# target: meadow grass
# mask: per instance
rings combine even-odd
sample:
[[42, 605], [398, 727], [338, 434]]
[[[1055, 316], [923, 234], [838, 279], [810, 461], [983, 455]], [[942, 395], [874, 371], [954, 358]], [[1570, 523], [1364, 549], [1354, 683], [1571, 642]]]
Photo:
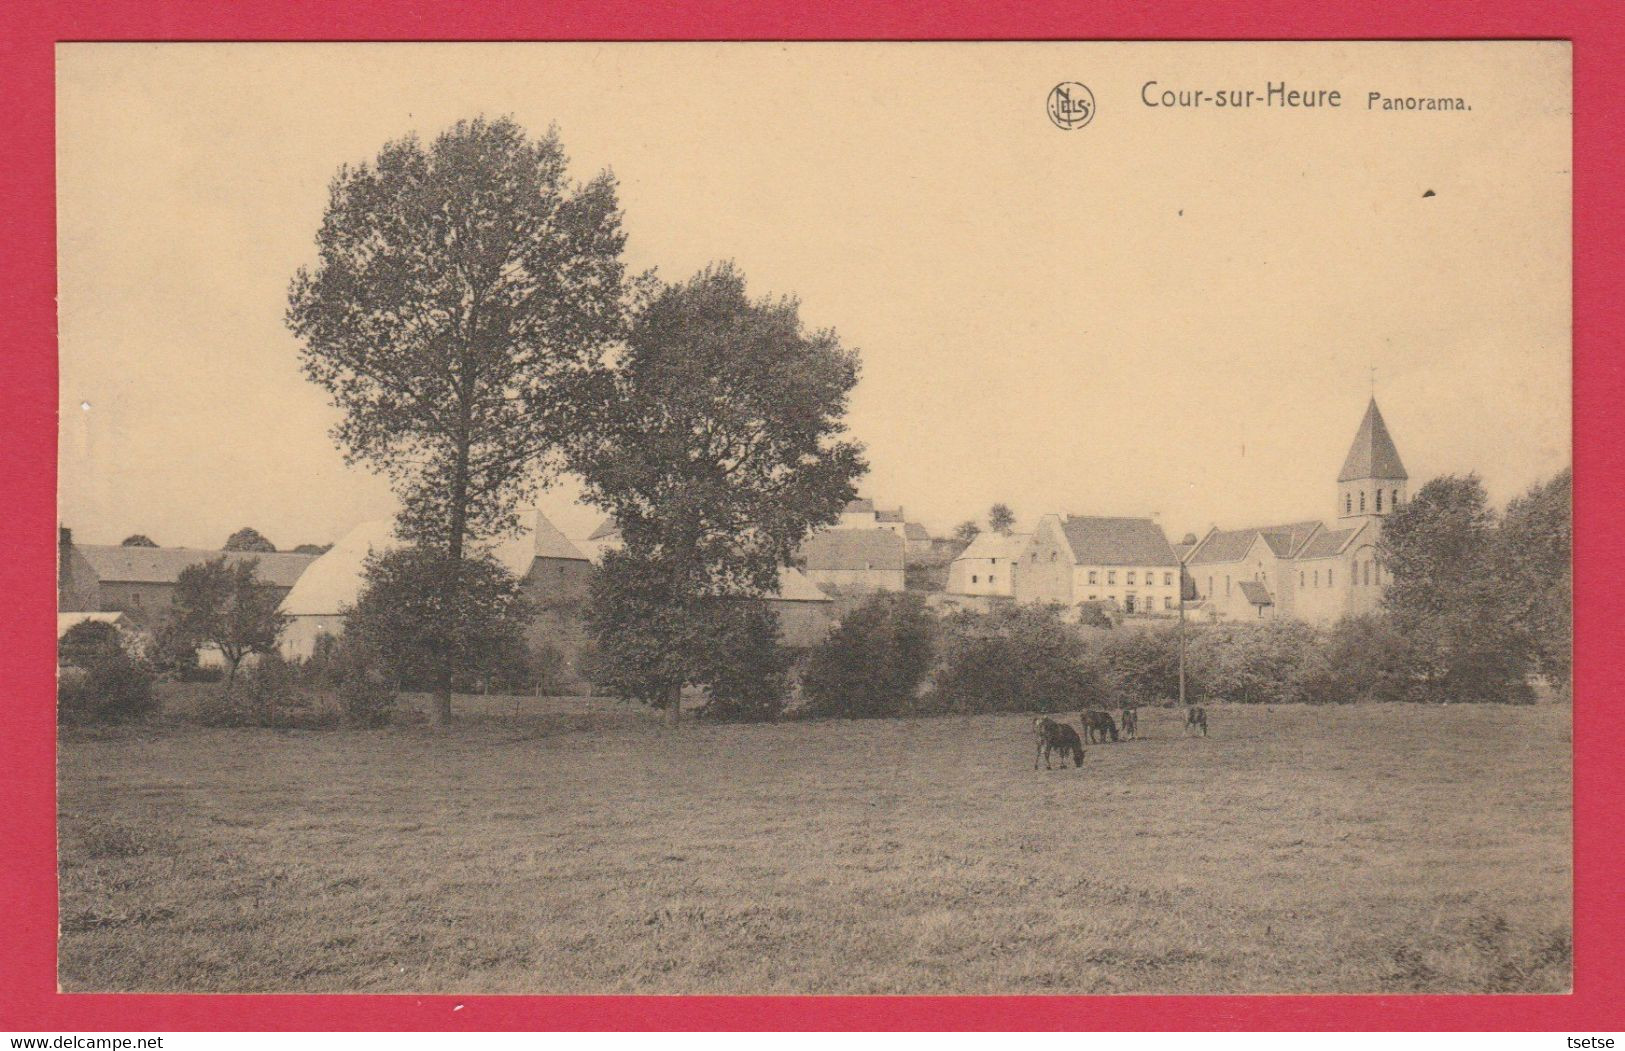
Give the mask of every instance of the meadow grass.
[[413, 724], [373, 732], [206, 729], [176, 723], [64, 732], [60, 753], [60, 982], [67, 991], [172, 991], [529, 993], [1316, 993], [1566, 991], [1571, 972], [1570, 723], [1566, 706], [1211, 707], [1211, 737], [1183, 737], [1176, 711], [1142, 710], [1140, 741], [1090, 746], [1083, 767], [1034, 772], [1030, 717], [1015, 715], [663, 729], [651, 714], [611, 701], [461, 699], [464, 721], [448, 733]]

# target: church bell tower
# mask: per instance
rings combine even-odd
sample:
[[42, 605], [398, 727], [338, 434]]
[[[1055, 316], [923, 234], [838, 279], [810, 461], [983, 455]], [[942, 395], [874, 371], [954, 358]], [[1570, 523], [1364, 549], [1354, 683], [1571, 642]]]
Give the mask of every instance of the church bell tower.
[[1380, 528], [1381, 520], [1408, 499], [1408, 476], [1374, 397], [1370, 401], [1338, 477], [1337, 518], [1343, 527], [1369, 522]]

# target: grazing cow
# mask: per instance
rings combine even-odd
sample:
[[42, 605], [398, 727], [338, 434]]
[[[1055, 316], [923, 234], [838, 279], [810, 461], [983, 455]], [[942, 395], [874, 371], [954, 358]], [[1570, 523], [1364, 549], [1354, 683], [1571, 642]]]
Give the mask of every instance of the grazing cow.
[[1195, 729], [1199, 728], [1204, 737], [1208, 735], [1207, 713], [1202, 706], [1192, 706], [1187, 709], [1185, 728], [1187, 733]]
[[1125, 706], [1121, 714], [1121, 727], [1124, 740], [1134, 740], [1137, 736], [1137, 708]]
[[1046, 717], [1035, 718], [1035, 729], [1037, 744], [1034, 769], [1038, 768], [1038, 756], [1042, 756], [1045, 769], [1051, 769], [1049, 760], [1052, 751], [1059, 753], [1063, 761], [1069, 756], [1073, 759], [1075, 767], [1081, 767], [1084, 755], [1084, 748], [1076, 730], [1068, 724], [1060, 723]]
[[1092, 743], [1104, 743], [1108, 737], [1114, 742], [1120, 740], [1117, 725], [1108, 712], [1097, 710], [1088, 710], [1080, 713], [1080, 720], [1084, 727], [1087, 740]]

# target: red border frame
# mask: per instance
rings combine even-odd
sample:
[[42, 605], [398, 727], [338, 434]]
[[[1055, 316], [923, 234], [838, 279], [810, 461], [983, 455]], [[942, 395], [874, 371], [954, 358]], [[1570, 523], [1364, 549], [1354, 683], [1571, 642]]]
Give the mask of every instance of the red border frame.
[[[9, 380], [0, 434], [10, 513], [0, 517], [0, 589], [12, 611], [0, 621], [0, 694], [8, 703], [0, 764], [0, 902], [0, 1028], [33, 1031], [658, 1029], [1208, 1029], [1613, 1030], [1625, 1029], [1625, 792], [1625, 753], [1610, 709], [1625, 680], [1617, 660], [1625, 590], [1610, 584], [1625, 566], [1617, 545], [1603, 544], [1605, 524], [1622, 510], [1619, 406], [1625, 403], [1625, 371], [1615, 350], [1625, 319], [1618, 281], [1625, 238], [1625, 153], [1614, 138], [1625, 125], [1625, 82], [1620, 66], [1625, 7], [1490, 0], [1403, 8], [1375, 0], [1161, 4], [951, 0], [930, 10], [911, 4], [836, 0], [814, 8], [794, 0], [677, 5], [618, 0], [603, 3], [443, 5], [366, 0], [316, 5], [294, 0], [233, 4], [193, 0], [14, 0], [0, 15], [0, 50], [11, 135], [0, 225], [0, 294]], [[54, 747], [52, 636], [56, 436], [53, 44], [58, 40], [731, 39], [1298, 39], [1567, 38], [1574, 42], [1574, 420], [1577, 696], [1574, 714], [1575, 804], [1575, 992], [1568, 996], [796, 998], [63, 995], [55, 992]]]

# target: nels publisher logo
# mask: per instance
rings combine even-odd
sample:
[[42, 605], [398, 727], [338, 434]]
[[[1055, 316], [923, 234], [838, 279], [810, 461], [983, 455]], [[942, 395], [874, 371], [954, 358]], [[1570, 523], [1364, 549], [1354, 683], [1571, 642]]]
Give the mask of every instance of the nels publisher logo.
[[1063, 82], [1056, 85], [1049, 94], [1046, 106], [1048, 116], [1055, 125], [1063, 130], [1072, 130], [1086, 126], [1095, 116], [1095, 101], [1091, 91], [1086, 85], [1076, 82]]

